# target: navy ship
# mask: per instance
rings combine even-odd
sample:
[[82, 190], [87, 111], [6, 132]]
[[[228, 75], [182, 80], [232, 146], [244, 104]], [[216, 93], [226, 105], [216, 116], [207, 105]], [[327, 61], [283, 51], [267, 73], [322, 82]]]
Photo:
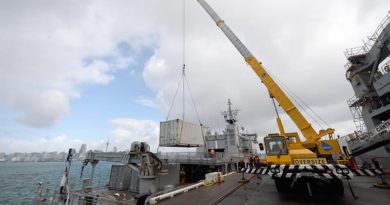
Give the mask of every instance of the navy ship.
[[348, 136], [348, 140], [349, 147], [353, 155], [357, 156], [358, 162], [363, 168], [373, 168], [376, 161], [385, 171], [389, 172], [390, 166], [390, 13], [389, 11], [372, 35], [368, 37], [367, 41], [363, 41], [364, 45], [360, 47], [348, 49], [344, 52], [349, 62], [345, 65], [346, 71], [346, 78], [351, 83], [355, 96], [347, 101], [348, 102], [357, 130]]
[[[130, 205], [134, 204], [155, 203], [203, 186], [207, 186], [222, 180], [226, 177], [234, 175], [237, 179], [237, 173], [244, 165], [243, 159], [253, 156], [258, 155], [257, 150], [258, 145], [257, 134], [244, 132], [238, 124], [237, 116], [238, 110], [232, 108], [232, 104], [229, 99], [227, 111], [222, 112], [226, 125], [222, 133], [212, 133], [202, 126], [183, 121], [179, 119], [160, 122], [160, 146], [173, 147], [197, 147], [196, 152], [151, 152], [149, 146], [146, 142], [132, 142], [129, 152], [94, 152], [90, 151], [86, 154], [81, 171], [82, 185], [81, 189], [70, 188], [69, 173], [75, 151], [70, 148], [64, 173], [57, 190], [48, 190], [44, 183], [39, 183], [37, 194], [33, 202], [34, 205], [62, 204], [126, 204]], [[113, 162], [108, 184], [101, 187], [94, 187], [95, 169], [101, 161]], [[84, 177], [83, 172], [85, 166], [91, 166], [91, 172]]]

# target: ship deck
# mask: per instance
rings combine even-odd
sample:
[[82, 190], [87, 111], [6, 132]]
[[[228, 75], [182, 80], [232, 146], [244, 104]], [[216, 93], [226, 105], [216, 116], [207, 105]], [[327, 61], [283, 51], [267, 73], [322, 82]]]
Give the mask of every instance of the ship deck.
[[[254, 175], [246, 174], [245, 177], [249, 179], [249, 183], [242, 184], [238, 182], [242, 176], [241, 174], [235, 174], [226, 178], [224, 183], [199, 188], [176, 196], [172, 198], [156, 203], [161, 205], [172, 204], [204, 204], [202, 205], [211, 204], [231, 205], [240, 204], [265, 204], [270, 205], [285, 204], [289, 205], [302, 204], [350, 204], [363, 205], [374, 204], [378, 205], [387, 204], [390, 200], [390, 189], [384, 189], [374, 188], [373, 184], [378, 183], [379, 179], [376, 177], [367, 177], [359, 176], [350, 181], [354, 191], [358, 198], [359, 199], [354, 199], [346, 182], [344, 182], [344, 187], [345, 191], [344, 196], [340, 197], [335, 196], [330, 193], [316, 193], [311, 197], [306, 193], [297, 193], [281, 194], [277, 192], [272, 179], [268, 176], [264, 176], [260, 179]], [[390, 181], [390, 176], [386, 176], [389, 183]]]

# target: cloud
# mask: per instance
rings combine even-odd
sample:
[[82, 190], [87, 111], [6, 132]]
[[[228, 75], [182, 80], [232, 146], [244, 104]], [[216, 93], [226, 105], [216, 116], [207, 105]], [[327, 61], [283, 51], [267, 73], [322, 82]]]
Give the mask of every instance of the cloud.
[[116, 146], [120, 150], [129, 150], [131, 143], [135, 141], [144, 142], [148, 142], [149, 145], [152, 151], [156, 151], [158, 145], [159, 127], [159, 123], [155, 121], [151, 120], [142, 120], [126, 118], [117, 118], [119, 119], [114, 119], [110, 121], [114, 127], [111, 132], [111, 146]]
[[[158, 107], [162, 113], [167, 114], [181, 75], [182, 63], [182, 1], [119, 1], [31, 1], [21, 4], [17, 1], [2, 1], [0, 8], [0, 81], [0, 106], [13, 110], [19, 114], [17, 120], [32, 127], [49, 127], [60, 122], [71, 109], [70, 102], [82, 95], [81, 88], [87, 85], [106, 84], [114, 80], [116, 71], [138, 63], [144, 47], [154, 50], [152, 57], [148, 59], [143, 71], [143, 77], [148, 87], [157, 93], [154, 98], [140, 97], [137, 101], [147, 106]], [[212, 0], [210, 4], [269, 71], [282, 81], [333, 126], [342, 126], [341, 122], [347, 123], [351, 117], [345, 101], [354, 94], [345, 77], [344, 64], [346, 60], [342, 53], [345, 48], [361, 45], [361, 39], [373, 32], [379, 22], [386, 13], [390, 5], [387, 0], [345, 2], [336, 0], [326, 1], [248, 1], [244, 4], [240, 1]], [[201, 122], [217, 130], [225, 126], [219, 113], [226, 109], [227, 98], [231, 99], [235, 107], [240, 109], [239, 122], [261, 135], [276, 131], [275, 116], [267, 91], [239, 54], [201, 7], [195, 1], [186, 1], [186, 48], [185, 53], [186, 73]], [[114, 139], [118, 141], [144, 139], [150, 140], [154, 147], [156, 121], [112, 120]], [[186, 120], [198, 121], [190, 96], [186, 96]], [[171, 118], [181, 117], [180, 103], [176, 102]], [[287, 128], [296, 129], [286, 118]], [[123, 52], [123, 45], [130, 48], [130, 52]], [[141, 127], [137, 132], [134, 127]]]
[[152, 108], [158, 108], [158, 105], [157, 107], [156, 102], [152, 99], [150, 99], [144, 96], [139, 96], [137, 100], [135, 101], [138, 103], [144, 106]]
[[[155, 41], [154, 32], [140, 23], [134, 23], [133, 19], [140, 13], [135, 10], [144, 7], [142, 3], [131, 4], [124, 1], [120, 4], [107, 5], [102, 1], [68, 2], [38, 1], [21, 3], [17, 2], [2, 2], [0, 8], [0, 25], [2, 29], [0, 36], [0, 80], [3, 86], [0, 87], [0, 106], [13, 110], [20, 116], [16, 120], [32, 127], [50, 127], [61, 121], [66, 114], [71, 110], [70, 101], [80, 96], [82, 87], [87, 85], [106, 84], [113, 80], [115, 71], [134, 64], [143, 47], [150, 47]], [[123, 52], [122, 45], [126, 44], [131, 48], [131, 52]]]

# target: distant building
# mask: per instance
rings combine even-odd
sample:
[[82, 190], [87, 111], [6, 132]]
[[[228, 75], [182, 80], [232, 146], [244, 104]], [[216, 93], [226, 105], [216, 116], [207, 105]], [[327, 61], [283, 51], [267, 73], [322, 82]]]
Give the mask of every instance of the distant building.
[[87, 150], [86, 144], [82, 144], [79, 150], [79, 151], [76, 156], [78, 157], [75, 157], [79, 160], [84, 160], [86, 156]]
[[[14, 162], [42, 162], [61, 161], [65, 161], [67, 157], [67, 152], [59, 152], [61, 153], [55, 152], [39, 152], [41, 153], [35, 152], [31, 152], [33, 153], [9, 153], [11, 154], [0, 153], [0, 162], [5, 162], [9, 161]], [[74, 159], [79, 159], [79, 156], [75, 155], [78, 156]], [[83, 154], [86, 155], [86, 154], [87, 153]]]
[[87, 151], [86, 144], [82, 144], [80, 148], [78, 153], [81, 154], [88, 152]]

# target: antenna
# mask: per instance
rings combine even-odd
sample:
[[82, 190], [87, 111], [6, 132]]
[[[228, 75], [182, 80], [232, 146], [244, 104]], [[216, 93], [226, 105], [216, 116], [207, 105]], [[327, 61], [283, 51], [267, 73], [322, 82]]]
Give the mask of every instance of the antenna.
[[105, 152], [107, 152], [109, 144], [109, 138], [108, 136], [106, 144], [106, 148]]
[[237, 120], [237, 115], [239, 111], [238, 109], [232, 109], [232, 104], [229, 98], [228, 100], [228, 110], [226, 111], [221, 112], [221, 113], [224, 117], [224, 118], [227, 123], [232, 124], [236, 122]]

